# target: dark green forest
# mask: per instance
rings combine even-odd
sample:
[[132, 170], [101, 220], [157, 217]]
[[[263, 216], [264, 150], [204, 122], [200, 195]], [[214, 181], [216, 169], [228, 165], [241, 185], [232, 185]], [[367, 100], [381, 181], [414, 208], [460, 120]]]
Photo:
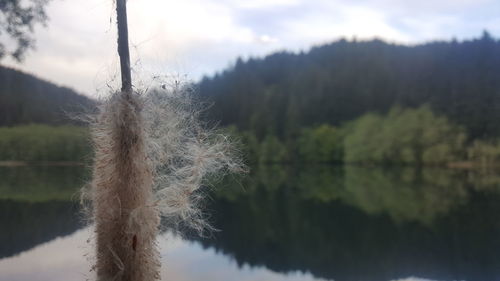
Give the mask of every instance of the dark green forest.
[[74, 123], [80, 123], [71, 118], [85, 112], [90, 112], [95, 105], [95, 101], [77, 93], [69, 88], [58, 86], [25, 73], [12, 69], [0, 66], [0, 126], [11, 126], [20, 124], [39, 123], [55, 125]]
[[[209, 104], [203, 115], [210, 124], [215, 122], [241, 140], [247, 163], [348, 163], [406, 165], [453, 165], [467, 167], [472, 165], [491, 166], [500, 161], [500, 41], [485, 32], [479, 38], [462, 41], [439, 41], [415, 45], [399, 45], [377, 40], [365, 41], [341, 40], [298, 53], [278, 52], [262, 58], [238, 59], [231, 67], [210, 77], [205, 77], [195, 85], [198, 98]], [[54, 125], [68, 124], [79, 125], [67, 117], [91, 111], [95, 102], [66, 88], [62, 88], [12, 69], [0, 68], [0, 127], [39, 123]], [[69, 158], [63, 152], [47, 158], [35, 150], [50, 147], [57, 148], [60, 144], [49, 145], [50, 140], [41, 135], [51, 135], [52, 127], [30, 127], [3, 131], [0, 135], [0, 151], [4, 152], [1, 160], [25, 160], [81, 161], [87, 147], [80, 141]], [[53, 128], [62, 135], [53, 138], [69, 149], [73, 149], [69, 143], [76, 139], [86, 139], [84, 130], [72, 129], [74, 136], [63, 136], [61, 129]], [[22, 135], [32, 131], [48, 141], [41, 142], [17, 141]], [[22, 148], [24, 142], [30, 149]]]
[[325, 45], [311, 48], [308, 52], [295, 53], [280, 52], [261, 58], [252, 58], [245, 61], [238, 59], [232, 67], [211, 77], [204, 78], [199, 84], [199, 92], [214, 101], [209, 112], [212, 120], [220, 120], [222, 125], [234, 124], [242, 130], [252, 130], [260, 139], [269, 134], [274, 134], [283, 139], [295, 135], [301, 128], [327, 124], [338, 126], [369, 112], [386, 113], [395, 105], [414, 108], [428, 103], [435, 112], [445, 115], [452, 122], [465, 127], [471, 139], [496, 137], [500, 135], [500, 42], [486, 32], [480, 38], [471, 40], [434, 42], [411, 46], [392, 44], [380, 40], [364, 41], [351, 41], [341, 40]]

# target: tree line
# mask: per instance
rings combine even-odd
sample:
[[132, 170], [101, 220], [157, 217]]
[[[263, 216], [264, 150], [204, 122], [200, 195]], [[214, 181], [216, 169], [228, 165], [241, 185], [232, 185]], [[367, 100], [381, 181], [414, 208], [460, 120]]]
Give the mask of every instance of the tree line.
[[305, 127], [314, 127], [325, 124], [337, 127], [370, 112], [385, 114], [396, 105], [406, 108], [415, 108], [427, 103], [433, 111], [446, 117], [452, 122], [465, 128], [468, 142], [478, 139], [491, 139], [500, 136], [500, 69], [500, 42], [485, 31], [480, 38], [462, 41], [439, 41], [416, 45], [402, 45], [387, 43], [381, 40], [361, 41], [340, 40], [333, 43], [312, 48], [308, 51], [299, 53], [279, 52], [262, 58], [238, 59], [231, 67], [210, 77], [206, 77], [197, 85], [201, 96], [211, 102], [212, 106], [207, 113], [209, 120], [219, 120], [223, 126], [234, 125], [244, 131], [252, 131], [260, 141], [272, 134], [282, 140], [292, 137]]
[[[409, 46], [386, 43], [380, 40], [362, 41], [341, 40], [298, 53], [280, 52], [262, 58], [238, 59], [233, 66], [210, 77], [205, 77], [195, 85], [199, 98], [211, 105], [204, 113], [205, 119], [217, 122], [241, 138], [249, 163], [345, 163], [411, 165], [440, 165], [467, 161], [489, 166], [500, 161], [500, 67], [500, 42], [485, 31], [480, 38], [462, 41], [441, 41]], [[34, 123], [56, 126], [53, 138], [50, 127], [22, 128], [16, 133], [7, 130], [0, 133], [0, 160], [31, 160], [64, 159], [81, 160], [89, 144], [82, 144], [79, 129], [72, 128], [63, 136], [57, 126], [65, 124], [81, 125], [67, 117], [95, 109], [96, 102], [72, 91], [11, 69], [0, 67], [0, 126], [28, 125]], [[47, 152], [34, 152], [38, 149], [48, 149], [50, 140], [57, 146], [63, 140], [77, 142], [80, 150], [63, 155], [56, 148], [49, 158]], [[21, 148], [24, 142], [28, 149]], [[38, 137], [46, 140], [35, 141]]]
[[417, 108], [403, 108], [395, 105], [387, 114], [367, 113], [338, 127], [326, 124], [313, 127], [303, 128], [291, 137], [282, 140], [276, 135], [268, 134], [261, 140], [251, 131], [240, 131], [234, 126], [229, 129], [243, 141], [242, 150], [246, 156], [247, 162], [264, 164], [275, 163], [319, 163], [389, 165], [436, 166], [453, 165], [463, 165], [485, 167], [490, 167], [500, 163], [500, 145], [499, 141], [482, 140], [478, 139], [472, 142], [467, 141], [466, 129], [462, 126], [452, 123], [447, 117], [434, 113], [428, 105], [424, 105]]

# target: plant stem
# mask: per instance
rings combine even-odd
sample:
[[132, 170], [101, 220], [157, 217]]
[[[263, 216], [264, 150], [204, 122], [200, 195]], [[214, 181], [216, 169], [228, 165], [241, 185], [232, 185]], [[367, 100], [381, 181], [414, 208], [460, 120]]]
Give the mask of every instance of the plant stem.
[[127, 9], [126, 8], [126, 0], [116, 0], [117, 21], [118, 31], [118, 51], [120, 58], [121, 71], [122, 87], [122, 92], [128, 94], [132, 92], [132, 84], [130, 64], [130, 57], [128, 39]]

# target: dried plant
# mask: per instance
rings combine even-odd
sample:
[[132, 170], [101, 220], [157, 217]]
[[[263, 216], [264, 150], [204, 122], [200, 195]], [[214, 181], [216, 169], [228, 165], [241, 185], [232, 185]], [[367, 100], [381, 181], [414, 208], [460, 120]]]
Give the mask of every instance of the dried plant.
[[204, 185], [209, 185], [208, 179], [217, 179], [228, 172], [233, 173], [244, 172], [244, 167], [238, 157], [233, 145], [234, 141], [223, 134], [201, 122], [199, 117], [201, 109], [193, 99], [192, 90], [189, 86], [176, 83], [168, 86], [164, 84], [162, 88], [156, 88], [148, 92], [145, 97], [145, 116], [149, 148], [148, 154], [154, 168], [154, 186], [156, 203], [167, 227], [175, 230], [181, 223], [200, 232], [208, 227], [198, 206], [203, 194], [199, 189]]
[[93, 217], [96, 227], [97, 260], [96, 265], [98, 280], [154, 280], [159, 279], [159, 271], [158, 252], [155, 246], [155, 241], [158, 230], [159, 220], [158, 211], [154, 204], [152, 189], [153, 181], [151, 161], [147, 157], [147, 145], [142, 114], [143, 102], [137, 94], [116, 93], [103, 103], [95, 124], [91, 131], [95, 148], [95, 155], [93, 177], [91, 184], [91, 198], [93, 205]]
[[178, 83], [168, 88], [164, 85], [140, 94], [132, 90], [132, 84], [128, 41], [126, 0], [117, 0], [118, 51], [120, 58], [122, 89], [103, 102], [95, 121], [90, 128], [95, 150], [93, 173], [89, 191], [83, 193], [91, 203], [91, 214], [95, 224], [96, 262], [97, 280], [102, 281], [148, 281], [159, 280], [159, 254], [156, 244], [161, 214], [169, 227], [176, 227], [182, 222], [201, 232], [206, 226], [197, 205], [201, 198], [199, 189], [209, 175], [219, 175], [223, 172], [241, 170], [241, 165], [233, 160], [231, 147], [226, 138], [202, 126], [199, 121], [199, 111], [195, 109], [189, 88]]
[[203, 219], [203, 215], [197, 205], [202, 198], [199, 188], [207, 183], [207, 177], [218, 177], [227, 172], [236, 172], [243, 171], [243, 166], [236, 158], [231, 143], [225, 136], [204, 126], [199, 120], [199, 111], [194, 104], [189, 87], [177, 83], [169, 87], [157, 87], [143, 94], [131, 93], [116, 93], [103, 102], [91, 130], [95, 151], [93, 175], [88, 196], [91, 202], [92, 217], [96, 227], [96, 242], [97, 246], [96, 267], [98, 280], [123, 280], [138, 281], [159, 279], [159, 256], [155, 241], [159, 229], [161, 215], [169, 228], [176, 229], [180, 224], [189, 226], [200, 232], [208, 226]]

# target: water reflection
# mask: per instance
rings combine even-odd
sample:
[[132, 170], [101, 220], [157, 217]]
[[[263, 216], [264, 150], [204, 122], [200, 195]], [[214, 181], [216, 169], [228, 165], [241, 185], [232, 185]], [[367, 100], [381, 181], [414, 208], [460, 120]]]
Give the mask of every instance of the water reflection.
[[83, 166], [34, 166], [4, 167], [0, 166], [0, 199], [7, 199], [25, 202], [44, 202], [54, 200], [61, 201], [78, 200], [78, 188], [85, 184], [85, 179], [89, 177], [89, 173]]
[[0, 258], [7, 257], [32, 248], [37, 245], [51, 240], [59, 236], [71, 234], [82, 226], [78, 203], [78, 189], [83, 183], [87, 173], [83, 167], [22, 166], [20, 167], [0, 167], [0, 215], [0, 242]]
[[[262, 267], [254, 268], [246, 267], [238, 267], [230, 258], [218, 254], [212, 250], [205, 250], [198, 244], [180, 239], [171, 235], [163, 234], [159, 241], [163, 266], [161, 274], [163, 280], [190, 281], [208, 280], [229, 281], [237, 280], [300, 281], [309, 281], [318, 280], [310, 274], [297, 272], [292, 272], [285, 275], [273, 272]], [[90, 246], [86, 241], [91, 234], [91, 228], [84, 228], [67, 237], [59, 238], [16, 256], [0, 260], [0, 280], [19, 281], [44, 281], [93, 280], [93, 273], [88, 271], [91, 265], [91, 259], [86, 258], [86, 254], [92, 251]]]
[[294, 270], [308, 271], [317, 277], [340, 280], [387, 280], [416, 276], [439, 280], [498, 280], [500, 276], [500, 226], [498, 218], [500, 211], [500, 199], [497, 181], [473, 182], [474, 176], [467, 172], [447, 170], [380, 169], [355, 167], [338, 168], [328, 167], [316, 167], [311, 170], [304, 169], [286, 172], [276, 167], [255, 172], [252, 178], [242, 184], [245, 188], [227, 188], [219, 191], [213, 205], [214, 226], [222, 230], [212, 239], [201, 241], [207, 247], [212, 247], [235, 258], [239, 264], [262, 265], [279, 272]]
[[[383, 169], [360, 167], [308, 167], [300, 168], [269, 166], [256, 168], [248, 178], [223, 183], [212, 196], [213, 200], [209, 205], [213, 225], [221, 230], [209, 238], [188, 237], [193, 243], [173, 237], [161, 240], [164, 280], [372, 280], [444, 280], [494, 281], [500, 279], [500, 179], [493, 175], [452, 170], [399, 168]], [[89, 273], [83, 254], [89, 249], [85, 242], [88, 229], [81, 230], [64, 238], [54, 238], [72, 233], [81, 227], [76, 206], [70, 200], [81, 182], [56, 177], [85, 178], [85, 172], [40, 172], [43, 178], [29, 187], [29, 179], [15, 180], [21, 173], [13, 175], [0, 168], [0, 174], [10, 177], [9, 185], [0, 185], [1, 196], [0, 205], [0, 237], [4, 242], [0, 246], [0, 280], [85, 280]], [[64, 190], [65, 197], [61, 197], [55, 190]], [[37, 190], [31, 195], [23, 190]], [[44, 185], [39, 182], [47, 180], [50, 184]], [[34, 247], [52, 239], [56, 240]]]
[[0, 200], [0, 242], [0, 258], [7, 257], [32, 248], [39, 244], [49, 241], [59, 236], [67, 235], [72, 233], [82, 226], [81, 221], [78, 217], [79, 211], [76, 203], [61, 201], [35, 202], [27, 202], [8, 200]]

